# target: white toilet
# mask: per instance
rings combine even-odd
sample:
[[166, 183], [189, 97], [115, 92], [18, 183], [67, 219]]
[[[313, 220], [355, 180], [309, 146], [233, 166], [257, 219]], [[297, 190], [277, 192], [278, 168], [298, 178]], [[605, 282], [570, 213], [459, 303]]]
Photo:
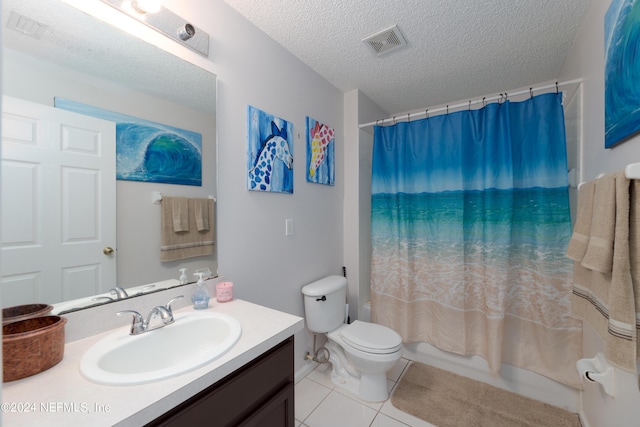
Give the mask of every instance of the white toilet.
[[375, 402], [387, 400], [389, 396], [387, 388], [386, 372], [392, 369], [403, 353], [401, 336], [391, 329], [381, 325], [358, 321], [349, 324], [345, 323], [345, 308], [347, 289], [347, 279], [338, 275], [326, 277], [303, 287], [304, 300], [307, 328], [313, 333], [326, 333], [328, 340], [326, 347], [330, 353], [329, 361], [332, 365], [331, 379], [335, 385], [366, 401]]

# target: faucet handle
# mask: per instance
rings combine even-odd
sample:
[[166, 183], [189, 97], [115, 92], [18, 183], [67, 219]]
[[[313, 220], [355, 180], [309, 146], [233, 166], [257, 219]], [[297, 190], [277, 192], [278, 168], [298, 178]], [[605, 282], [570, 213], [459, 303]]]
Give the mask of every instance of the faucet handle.
[[175, 302], [184, 298], [184, 295], [179, 295], [172, 299], [166, 304], [166, 309], [170, 312], [168, 313], [173, 314], [171, 305]]
[[144, 319], [140, 313], [134, 310], [124, 310], [116, 313], [119, 317], [129, 313], [133, 315], [133, 320], [130, 332], [131, 335], [139, 334], [145, 331]]

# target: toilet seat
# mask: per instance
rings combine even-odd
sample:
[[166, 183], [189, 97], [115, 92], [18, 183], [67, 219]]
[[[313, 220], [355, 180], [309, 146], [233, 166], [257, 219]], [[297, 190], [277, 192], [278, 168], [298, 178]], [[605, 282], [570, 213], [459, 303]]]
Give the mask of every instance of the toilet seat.
[[357, 321], [357, 320], [352, 323], [344, 326], [338, 329], [344, 343], [358, 350], [372, 354], [388, 354], [398, 352], [402, 347], [402, 341], [400, 335], [391, 329], [381, 325], [372, 323]]

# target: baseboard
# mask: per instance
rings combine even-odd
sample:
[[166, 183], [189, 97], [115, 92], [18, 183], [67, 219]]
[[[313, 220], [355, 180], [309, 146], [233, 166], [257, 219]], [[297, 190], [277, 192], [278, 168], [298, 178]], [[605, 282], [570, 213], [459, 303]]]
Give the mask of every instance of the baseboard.
[[578, 413], [581, 426], [582, 427], [591, 427], [586, 416], [582, 410], [582, 408]]
[[310, 373], [318, 366], [318, 362], [308, 362], [310, 363], [305, 363], [301, 368], [296, 371], [294, 376], [295, 380], [295, 383], [297, 383], [304, 378]]

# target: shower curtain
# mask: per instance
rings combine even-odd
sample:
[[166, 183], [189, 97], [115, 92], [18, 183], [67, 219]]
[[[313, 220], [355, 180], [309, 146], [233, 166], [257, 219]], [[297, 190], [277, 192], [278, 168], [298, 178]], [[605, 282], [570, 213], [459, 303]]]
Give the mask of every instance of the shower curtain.
[[572, 262], [564, 255], [571, 235], [564, 116], [560, 92], [535, 96], [523, 102], [491, 103], [479, 110], [468, 110], [384, 127], [376, 126], [374, 132], [372, 188], [372, 320], [395, 329], [406, 343], [420, 341], [457, 354], [483, 356], [492, 371], [498, 372], [503, 362], [536, 372], [573, 387], [582, 388], [574, 365], [581, 354], [581, 323], [570, 314]]

